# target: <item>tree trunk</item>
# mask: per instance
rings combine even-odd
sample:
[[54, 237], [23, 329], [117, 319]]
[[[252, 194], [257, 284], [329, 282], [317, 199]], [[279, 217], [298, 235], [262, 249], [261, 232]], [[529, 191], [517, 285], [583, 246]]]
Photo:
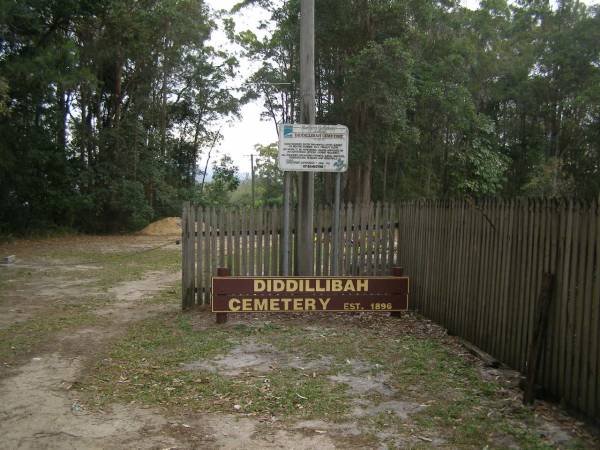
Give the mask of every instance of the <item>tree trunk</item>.
[[64, 156], [66, 157], [66, 148], [67, 138], [66, 134], [67, 126], [68, 103], [65, 97], [65, 93], [62, 87], [59, 87], [57, 94], [57, 113], [56, 117], [57, 135], [56, 137], [57, 145], [61, 150]]

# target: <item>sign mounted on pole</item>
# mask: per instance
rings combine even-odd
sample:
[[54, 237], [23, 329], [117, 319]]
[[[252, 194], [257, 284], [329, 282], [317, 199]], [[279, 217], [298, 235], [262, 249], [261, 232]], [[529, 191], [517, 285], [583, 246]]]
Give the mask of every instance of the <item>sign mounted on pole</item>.
[[409, 281], [408, 277], [381, 276], [383, 277], [212, 277], [212, 311], [218, 313], [255, 312], [315, 312], [322, 311], [337, 312], [396, 312], [408, 310]]
[[284, 171], [327, 172], [345, 172], [348, 167], [348, 127], [341, 125], [318, 125], [296, 124], [280, 124], [278, 128], [279, 136], [279, 151], [278, 164], [280, 169]]

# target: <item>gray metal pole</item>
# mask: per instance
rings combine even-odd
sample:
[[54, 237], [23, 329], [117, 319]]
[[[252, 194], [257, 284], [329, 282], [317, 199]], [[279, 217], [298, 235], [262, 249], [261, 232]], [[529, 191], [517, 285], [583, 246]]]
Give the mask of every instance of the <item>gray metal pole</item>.
[[337, 172], [335, 175], [335, 196], [334, 205], [333, 238], [333, 252], [332, 271], [334, 276], [339, 276], [339, 258], [341, 241], [340, 218], [341, 194], [341, 173]]
[[[301, 0], [300, 39], [300, 79], [301, 101], [300, 122], [306, 124], [316, 124], [315, 90], [314, 55], [314, 15], [315, 11], [314, 0]], [[299, 275], [309, 276], [314, 274], [313, 244], [314, 227], [313, 223], [314, 213], [314, 172], [303, 172], [301, 177], [302, 195], [299, 201], [299, 213], [301, 217], [301, 226], [298, 231], [300, 239], [298, 248], [299, 262]]]
[[283, 225], [282, 248], [282, 276], [288, 276], [290, 266], [289, 262], [290, 250], [290, 225], [291, 181], [291, 173], [285, 170], [284, 175], [284, 193], [283, 216]]
[[251, 159], [251, 186], [252, 204], [253, 209], [255, 206], [255, 180], [254, 159], [254, 155], [250, 155]]

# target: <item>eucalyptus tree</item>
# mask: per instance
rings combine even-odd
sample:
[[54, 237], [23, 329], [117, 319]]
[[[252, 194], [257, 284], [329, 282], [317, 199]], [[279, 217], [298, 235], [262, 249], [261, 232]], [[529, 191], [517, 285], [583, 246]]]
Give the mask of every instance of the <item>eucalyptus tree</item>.
[[139, 227], [155, 216], [178, 213], [180, 200], [194, 196], [197, 160], [202, 148], [214, 138], [211, 124], [223, 116], [237, 113], [240, 101], [226, 87], [226, 81], [234, 75], [238, 63], [234, 57], [209, 47], [208, 40], [215, 24], [210, 12], [201, 0], [144, 0], [133, 2], [122, 0], [20, 0], [2, 3], [0, 10], [1, 23], [0, 78], [6, 81], [6, 115], [0, 117], [1, 143], [0, 190], [1, 228], [50, 224], [71, 226], [98, 231]]

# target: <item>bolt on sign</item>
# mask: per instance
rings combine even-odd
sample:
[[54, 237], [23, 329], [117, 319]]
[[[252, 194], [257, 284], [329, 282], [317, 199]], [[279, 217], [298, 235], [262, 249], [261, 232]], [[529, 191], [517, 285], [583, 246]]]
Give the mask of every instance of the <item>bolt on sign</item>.
[[279, 148], [278, 165], [281, 170], [286, 171], [331, 172], [346, 172], [348, 165], [348, 127], [341, 125], [318, 125], [296, 124], [280, 124], [278, 128], [279, 140]]
[[340, 312], [348, 311], [395, 312], [408, 310], [409, 281], [408, 277], [384, 276], [386, 277], [212, 277], [212, 311], [218, 313], [257, 312], [316, 312], [321, 311]]

